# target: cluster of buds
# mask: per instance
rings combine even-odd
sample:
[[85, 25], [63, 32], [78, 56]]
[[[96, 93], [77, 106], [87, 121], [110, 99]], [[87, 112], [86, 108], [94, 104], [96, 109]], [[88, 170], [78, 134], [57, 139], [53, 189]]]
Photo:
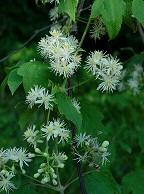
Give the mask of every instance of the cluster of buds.
[[37, 178], [42, 177], [41, 179], [41, 183], [44, 184], [45, 184], [51, 181], [53, 185], [57, 185], [57, 175], [55, 171], [55, 168], [64, 168], [65, 164], [64, 162], [69, 158], [64, 154], [66, 153], [57, 153], [53, 152], [51, 156], [50, 154], [46, 152], [42, 152], [40, 149], [36, 148], [35, 151], [37, 153], [43, 157], [48, 161], [41, 164], [40, 165], [38, 171], [37, 169], [37, 173], [34, 174], [34, 178]]
[[109, 142], [108, 141], [104, 141], [101, 145], [97, 140], [97, 138], [93, 138], [89, 135], [86, 135], [86, 133], [82, 134], [80, 132], [80, 134], [76, 136], [75, 140], [77, 144], [78, 149], [79, 148], [77, 152], [76, 151], [77, 159], [76, 157], [77, 162], [79, 162], [81, 161], [85, 163], [88, 163], [90, 167], [95, 166], [98, 168], [101, 166], [99, 165], [103, 165], [110, 160], [107, 159], [107, 157], [111, 154], [108, 151]]

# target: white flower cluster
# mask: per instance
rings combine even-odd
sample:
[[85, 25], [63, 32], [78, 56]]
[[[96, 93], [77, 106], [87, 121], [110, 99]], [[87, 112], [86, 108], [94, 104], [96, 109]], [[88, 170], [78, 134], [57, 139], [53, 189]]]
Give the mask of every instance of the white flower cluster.
[[81, 56], [76, 53], [78, 46], [78, 41], [72, 36], [66, 36], [60, 31], [54, 30], [49, 32], [51, 36], [46, 35], [46, 37], [41, 39], [39, 43], [38, 44], [38, 50], [44, 59], [47, 60], [49, 59], [50, 63], [50, 69], [57, 75], [61, 76], [61, 75], [66, 78], [69, 77], [76, 71], [80, 64], [81, 58]]
[[48, 109], [51, 109], [53, 106], [52, 102], [55, 100], [54, 97], [54, 95], [53, 94], [49, 94], [49, 91], [47, 90], [45, 89], [47, 88], [39, 87], [37, 84], [34, 88], [34, 90], [32, 87], [28, 93], [28, 95], [26, 97], [26, 103], [30, 105], [29, 106], [31, 109], [33, 106], [38, 104], [40, 108], [41, 105], [45, 105], [44, 106], [46, 110]]
[[136, 95], [140, 93], [140, 91], [142, 83], [144, 73], [143, 68], [141, 64], [133, 64], [130, 69], [124, 69], [122, 73], [122, 78], [123, 78], [121, 83], [120, 84], [118, 88], [119, 91], [121, 92], [127, 89], [128, 88], [132, 91], [134, 95]]
[[37, 178], [42, 177], [41, 179], [41, 183], [44, 184], [45, 184], [51, 181], [53, 185], [57, 185], [57, 177], [56, 173], [54, 169], [56, 168], [54, 167], [60, 168], [64, 168], [64, 162], [69, 158], [64, 154], [66, 153], [57, 153], [57, 154], [53, 152], [52, 156], [51, 156], [48, 154], [44, 153], [43, 155], [45, 155], [48, 159], [48, 161], [43, 163], [40, 165], [38, 171], [37, 169], [37, 173], [34, 174], [34, 178]]
[[[7, 193], [9, 193], [9, 191], [13, 191], [13, 189], [17, 189], [16, 188], [12, 182], [11, 180], [15, 175], [15, 167], [19, 166], [23, 174], [24, 172], [25, 174], [24, 165], [24, 164], [28, 166], [28, 163], [31, 162], [33, 157], [35, 157], [35, 154], [28, 153], [28, 151], [26, 149], [22, 148], [18, 148], [14, 147], [14, 148], [7, 149], [5, 150], [1, 149], [0, 152], [0, 189], [1, 189], [0, 191], [4, 191], [3, 190]], [[13, 165], [12, 166], [8, 168], [7, 165], [8, 161], [11, 165], [11, 161]]]
[[88, 71], [89, 71], [98, 79], [102, 81], [99, 85], [97, 89], [100, 90], [104, 91], [113, 92], [113, 90], [116, 90], [116, 86], [119, 84], [121, 77], [121, 71], [123, 67], [119, 61], [119, 60], [115, 58], [110, 55], [107, 55], [101, 51], [95, 51], [91, 53], [87, 58], [86, 64], [84, 68]]
[[66, 129], [64, 121], [60, 121], [60, 119], [56, 119], [58, 120], [51, 121], [46, 125], [43, 126], [41, 130], [42, 130], [43, 134], [44, 135], [42, 136], [47, 138], [47, 141], [49, 141], [51, 137], [53, 139], [59, 137], [60, 137], [59, 143], [62, 143], [60, 142], [64, 143], [66, 140], [67, 142], [70, 137], [69, 135], [70, 131], [67, 129]]
[[93, 38], [96, 42], [96, 39], [99, 39], [100, 40], [102, 36], [106, 34], [106, 29], [104, 25], [103, 21], [101, 17], [100, 17], [96, 20], [95, 21], [95, 22], [93, 26], [93, 28], [94, 29], [90, 30], [90, 38]]
[[76, 157], [77, 162], [83, 161], [81, 162], [86, 162], [90, 165], [88, 166], [94, 167], [94, 166], [98, 168], [105, 163], [109, 161], [107, 158], [110, 154], [108, 151], [109, 142], [108, 141], [104, 141], [101, 145], [97, 140], [97, 138], [93, 138], [89, 135], [86, 135], [86, 133], [82, 134], [81, 132], [80, 134], [76, 136], [75, 140], [77, 143], [77, 147], [79, 148], [80, 146], [79, 152], [76, 153], [77, 157], [77, 159]]
[[133, 66], [133, 70], [130, 75], [130, 79], [127, 80], [127, 84], [130, 89], [131, 91], [132, 89], [133, 94], [136, 95], [140, 93], [141, 84], [141, 80], [143, 75], [143, 68], [141, 64], [134, 64]]

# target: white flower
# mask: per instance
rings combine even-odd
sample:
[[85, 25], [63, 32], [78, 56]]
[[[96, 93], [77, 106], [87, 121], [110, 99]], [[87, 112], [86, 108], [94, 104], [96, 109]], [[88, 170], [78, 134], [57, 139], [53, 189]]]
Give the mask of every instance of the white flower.
[[99, 71], [101, 68], [103, 64], [103, 63], [106, 59], [107, 55], [104, 53], [103, 52], [103, 51], [93, 51], [95, 52], [91, 52], [89, 56], [87, 58], [86, 64], [84, 68], [92, 73], [92, 74], [97, 76], [98, 78], [99, 76]]
[[13, 189], [17, 189], [16, 188], [12, 182], [11, 179], [16, 175], [10, 174], [7, 176], [4, 175], [0, 173], [0, 192], [3, 191], [4, 191], [9, 194], [9, 192], [15, 190]]
[[49, 109], [51, 109], [53, 107], [52, 103], [54, 100], [54, 95], [48, 93], [50, 92], [44, 88], [40, 87], [39, 87], [36, 85], [34, 89], [31, 88], [26, 98], [26, 103], [28, 103], [30, 108], [31, 108], [36, 104], [38, 104], [40, 108], [41, 105], [44, 105], [46, 110]]
[[37, 97], [38, 99], [40, 95], [41, 97], [41, 95], [45, 89], [43, 87], [39, 87], [37, 84], [34, 88], [34, 90], [32, 87], [28, 93], [28, 95], [26, 97], [26, 103], [30, 105], [28, 106], [31, 108], [34, 106], [37, 99]]
[[52, 21], [53, 21], [57, 20], [59, 16], [58, 13], [58, 7], [55, 7], [51, 9], [49, 13], [50, 19]]
[[64, 144], [66, 140], [67, 142], [70, 137], [69, 135], [70, 131], [68, 130], [63, 130], [65, 129], [59, 131], [59, 135], [60, 139], [58, 143], [61, 143], [61, 141], [63, 145]]
[[26, 162], [31, 162], [32, 160], [28, 155], [27, 151], [28, 152], [27, 150], [23, 148], [19, 148], [17, 152], [18, 161], [20, 165], [21, 171], [23, 169], [23, 165], [26, 164], [28, 167], [28, 163]]
[[43, 137], [46, 137], [47, 139], [48, 142], [49, 140], [52, 136], [52, 139], [56, 138], [58, 135], [58, 130], [56, 130], [54, 125], [52, 121], [48, 123], [48, 125], [43, 126], [41, 130], [44, 132]]
[[74, 106], [80, 114], [80, 109], [81, 109], [80, 105], [80, 101], [79, 103], [78, 101], [75, 97], [74, 99], [73, 97], [72, 102]]
[[40, 132], [37, 130], [35, 130], [36, 126], [34, 124], [33, 126], [29, 126], [25, 132], [24, 131], [24, 136], [28, 143], [32, 144], [34, 147], [35, 149], [37, 147], [37, 143], [43, 143], [43, 141], [39, 139], [40, 138], [36, 135]]
[[18, 162], [18, 157], [17, 152], [18, 154], [18, 148], [14, 147], [15, 148], [10, 148], [6, 150], [5, 155], [6, 160], [11, 160], [17, 162]]
[[55, 101], [54, 100], [54, 95], [50, 94], [49, 95], [49, 91], [45, 89], [44, 91], [43, 89], [43, 91], [39, 96], [37, 100], [36, 99], [35, 104], [39, 104], [39, 106], [43, 105], [44, 104], [46, 110], [49, 109], [51, 109], [53, 106], [51, 102]]
[[103, 82], [100, 84], [99, 85], [97, 88], [98, 90], [102, 90], [103, 93], [103, 91], [114, 92], [112, 91], [117, 89], [116, 88], [117, 84], [118, 86], [119, 80], [118, 78], [113, 76], [113, 77], [106, 75], [108, 76], [103, 76]]
[[136, 70], [139, 74], [143, 73], [143, 68], [141, 64], [134, 64], [135, 72]]
[[133, 92], [134, 94], [135, 95], [140, 93], [140, 88], [139, 81], [136, 79], [130, 78], [127, 82], [127, 84]]
[[90, 135], [86, 135], [86, 133], [82, 134], [81, 132], [79, 135], [76, 135], [75, 140], [77, 142], [77, 146], [81, 146], [81, 148], [84, 144], [85, 146], [85, 142], [86, 143], [90, 140], [91, 136]]
[[57, 154], [55, 153], [53, 153], [54, 160], [56, 164], [58, 167], [59, 168], [63, 168], [64, 166], [65, 159], [66, 160], [69, 158], [64, 154], [66, 153], [61, 153], [61, 152]]
[[8, 160], [6, 158], [6, 154], [5, 156], [6, 150], [4, 150], [2, 149], [4, 148], [0, 149], [0, 170], [2, 166], [6, 163], [7, 163]]

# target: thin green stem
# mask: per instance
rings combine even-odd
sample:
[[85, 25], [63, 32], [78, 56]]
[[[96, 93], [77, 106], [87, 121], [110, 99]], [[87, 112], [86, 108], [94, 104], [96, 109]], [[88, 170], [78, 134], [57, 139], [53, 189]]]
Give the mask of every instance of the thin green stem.
[[[60, 194], [64, 194], [64, 188], [61, 184], [59, 173], [58, 168], [58, 166], [56, 166], [56, 172], [58, 184], [59, 192]], [[59, 137], [55, 138], [55, 153], [57, 156], [58, 152], [58, 138]]]
[[79, 45], [78, 49], [79, 48], [81, 47], [83, 42], [88, 30], [91, 23], [91, 18], [90, 16], [86, 27], [80, 42]]
[[92, 80], [92, 79], [93, 78], [89, 79], [78, 84], [74, 86], [70, 87], [65, 90], [68, 90], [73, 89], [82, 85]]
[[[66, 185], [65, 186], [64, 188], [66, 189], [67, 187], [79, 179], [79, 177], [78, 177], [74, 179]], [[85, 175], [86, 175], [92, 172], [96, 172], [94, 171], [89, 171], [84, 173], [82, 174]]]

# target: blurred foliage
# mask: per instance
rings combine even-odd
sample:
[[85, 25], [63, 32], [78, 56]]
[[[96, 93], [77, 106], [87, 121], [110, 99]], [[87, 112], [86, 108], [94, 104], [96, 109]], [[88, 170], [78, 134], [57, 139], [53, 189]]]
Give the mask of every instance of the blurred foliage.
[[[110, 168], [113, 174], [118, 183], [124, 186], [124, 194], [132, 192], [134, 194], [142, 194], [144, 191], [135, 189], [138, 184], [140, 188], [142, 188], [143, 182], [144, 156], [143, 158], [144, 148], [144, 119], [143, 115], [144, 109], [144, 94], [143, 90], [139, 95], [135, 96], [129, 91], [125, 91], [121, 93], [117, 92], [113, 94], [102, 94], [96, 90], [96, 85], [94, 81], [85, 84], [75, 91], [80, 101], [91, 103], [96, 106], [99, 111], [104, 115], [103, 123], [105, 127], [108, 141], [109, 140], [111, 144]], [[27, 0], [23, 1], [15, 0], [16, 1], [8, 0], [4, 1], [1, 1], [0, 12], [1, 23], [0, 24], [0, 59], [19, 47], [33, 35], [34, 31], [49, 25], [48, 12], [51, 5], [41, 6], [36, 6], [35, 1], [31, 1]], [[25, 106], [25, 95], [21, 86], [13, 97], [7, 87], [5, 91], [0, 97], [0, 146], [5, 148], [9, 147], [26, 145], [21, 140], [22, 132], [18, 124], [19, 119], [22, 111]], [[106, 51], [114, 56], [118, 56], [124, 64], [124, 68], [132, 66], [135, 63], [140, 63], [144, 65], [144, 61], [141, 56], [136, 55], [136, 60], [128, 60], [129, 58], [134, 56], [134, 53], [138, 54], [143, 52], [143, 45], [138, 31], [135, 33], [124, 24], [123, 25], [121, 31], [115, 39], [110, 41], [107, 35], [102, 40], [98, 40], [96, 43], [88, 37], [84, 40], [83, 49], [88, 51], [92, 51], [97, 49]], [[49, 30], [45, 30], [39, 34], [24, 48], [0, 64], [0, 82], [2, 82], [6, 75], [4, 69], [6, 67], [11, 67], [18, 63], [21, 60], [26, 62], [36, 57], [38, 61], [40, 58], [36, 50], [37, 42], [42, 35], [46, 34]], [[62, 182], [66, 182], [70, 174], [73, 174], [74, 170], [74, 163], [71, 167], [68, 162], [65, 170], [66, 174], [61, 174], [62, 178]], [[69, 194], [80, 193], [78, 180], [65, 191]], [[80, 69], [77, 78], [82, 77], [83, 81], [90, 77]], [[40, 126], [43, 116], [40, 111], [35, 114], [34, 119], [36, 122], [39, 117], [39, 124]], [[30, 191], [35, 194], [47, 193], [44, 189], [37, 187], [37, 192]], [[78, 29], [78, 38], [80, 38], [82, 33], [83, 24], [79, 24]], [[22, 192], [28, 194], [27, 188]], [[133, 185], [128, 189], [127, 184]], [[18, 189], [15, 193], [22, 193]], [[71, 153], [69, 161], [73, 158]], [[17, 185], [21, 179], [17, 179]], [[77, 82], [76, 77], [73, 83]], [[67, 151], [69, 152], [70, 148], [68, 146]], [[52, 191], [48, 193], [54, 194], [52, 193], [56, 193]], [[35, 168], [37, 170], [38, 163]], [[76, 173], [74, 175], [76, 178]]]

